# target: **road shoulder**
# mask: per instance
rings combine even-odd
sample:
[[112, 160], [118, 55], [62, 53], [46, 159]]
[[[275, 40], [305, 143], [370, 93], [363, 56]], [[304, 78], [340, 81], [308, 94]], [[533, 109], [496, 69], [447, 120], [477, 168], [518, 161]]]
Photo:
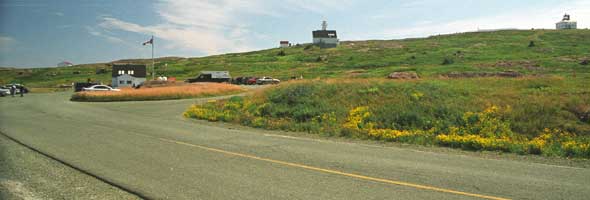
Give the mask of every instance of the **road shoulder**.
[[484, 159], [499, 160], [508, 160], [512, 161], [556, 166], [570, 168], [590, 168], [590, 159], [573, 158], [551, 157], [536, 155], [521, 155], [513, 153], [507, 153], [492, 151], [467, 151], [459, 149], [455, 149], [446, 147], [417, 145], [394, 142], [378, 141], [344, 137], [324, 136], [320, 134], [312, 134], [301, 132], [294, 132], [275, 130], [268, 130], [244, 126], [237, 124], [222, 122], [211, 122], [203, 120], [187, 119], [183, 119], [199, 124], [215, 127], [252, 132], [257, 132], [254, 134], [262, 134], [269, 137], [278, 137], [296, 140], [306, 140], [311, 142], [330, 143], [342, 143], [366, 146], [377, 148], [396, 148], [427, 153], [451, 155], [472, 157]]
[[0, 135], [0, 199], [107, 199], [140, 199], [135, 196], [78, 171], [27, 148], [9, 139], [4, 136]]

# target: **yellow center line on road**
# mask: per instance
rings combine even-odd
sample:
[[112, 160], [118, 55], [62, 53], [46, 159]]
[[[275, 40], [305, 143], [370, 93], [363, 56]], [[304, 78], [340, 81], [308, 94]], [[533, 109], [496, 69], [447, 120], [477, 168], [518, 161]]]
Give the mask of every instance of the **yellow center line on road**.
[[410, 187], [420, 189], [440, 192], [473, 197], [485, 199], [500, 200], [510, 200], [506, 198], [484, 195], [453, 190], [411, 183], [380, 178], [373, 177], [356, 174], [349, 173], [333, 170], [310, 166], [306, 165], [283, 161], [266, 158], [240, 153], [234, 152], [198, 145], [183, 142], [179, 141], [162, 138], [158, 138], [159, 140], [176, 144], [188, 146], [197, 148], [209, 151], [221, 153], [223, 154], [241, 157], [273, 163], [316, 171], [361, 179], [366, 180], [390, 184]]

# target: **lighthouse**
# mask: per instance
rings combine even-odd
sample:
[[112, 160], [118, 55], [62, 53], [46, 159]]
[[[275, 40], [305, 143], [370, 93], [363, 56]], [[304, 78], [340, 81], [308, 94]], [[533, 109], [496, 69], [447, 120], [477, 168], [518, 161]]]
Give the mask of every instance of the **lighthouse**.
[[333, 48], [338, 46], [339, 44], [339, 39], [338, 39], [336, 30], [328, 30], [327, 27], [328, 25], [326, 21], [323, 21], [321, 27], [322, 25], [322, 30], [317, 30], [312, 32], [313, 38], [313, 44], [318, 46], [321, 48]]
[[565, 14], [561, 22], [556, 23], [556, 28], [557, 30], [572, 29], [577, 29], [577, 22], [572, 20], [571, 21], [571, 17], [569, 14]]

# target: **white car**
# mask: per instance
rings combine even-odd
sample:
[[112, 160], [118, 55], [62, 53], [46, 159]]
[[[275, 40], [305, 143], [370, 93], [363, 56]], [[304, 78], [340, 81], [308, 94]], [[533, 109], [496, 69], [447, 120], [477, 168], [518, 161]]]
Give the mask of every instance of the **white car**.
[[116, 89], [106, 85], [96, 85], [86, 88], [81, 89], [84, 91], [120, 91], [120, 89]]
[[10, 94], [10, 89], [4, 88], [5, 87], [0, 87], [0, 97], [5, 96], [11, 95]]
[[256, 80], [256, 83], [260, 85], [265, 84], [276, 84], [280, 83], [280, 80], [279, 79], [275, 79], [271, 77], [263, 77], [261, 78]]

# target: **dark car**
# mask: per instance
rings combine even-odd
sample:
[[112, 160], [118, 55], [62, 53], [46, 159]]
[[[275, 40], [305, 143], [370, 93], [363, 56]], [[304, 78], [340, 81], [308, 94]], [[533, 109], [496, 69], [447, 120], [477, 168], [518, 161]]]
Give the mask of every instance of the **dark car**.
[[235, 84], [239, 85], [244, 84], [243, 81], [245, 78], [246, 77], [237, 77], [233, 79], [232, 79], [231, 83], [234, 84]]
[[248, 80], [249, 80], [253, 77], [238, 77], [232, 80], [233, 85], [234, 84], [241, 85], [246, 85], [248, 84]]

